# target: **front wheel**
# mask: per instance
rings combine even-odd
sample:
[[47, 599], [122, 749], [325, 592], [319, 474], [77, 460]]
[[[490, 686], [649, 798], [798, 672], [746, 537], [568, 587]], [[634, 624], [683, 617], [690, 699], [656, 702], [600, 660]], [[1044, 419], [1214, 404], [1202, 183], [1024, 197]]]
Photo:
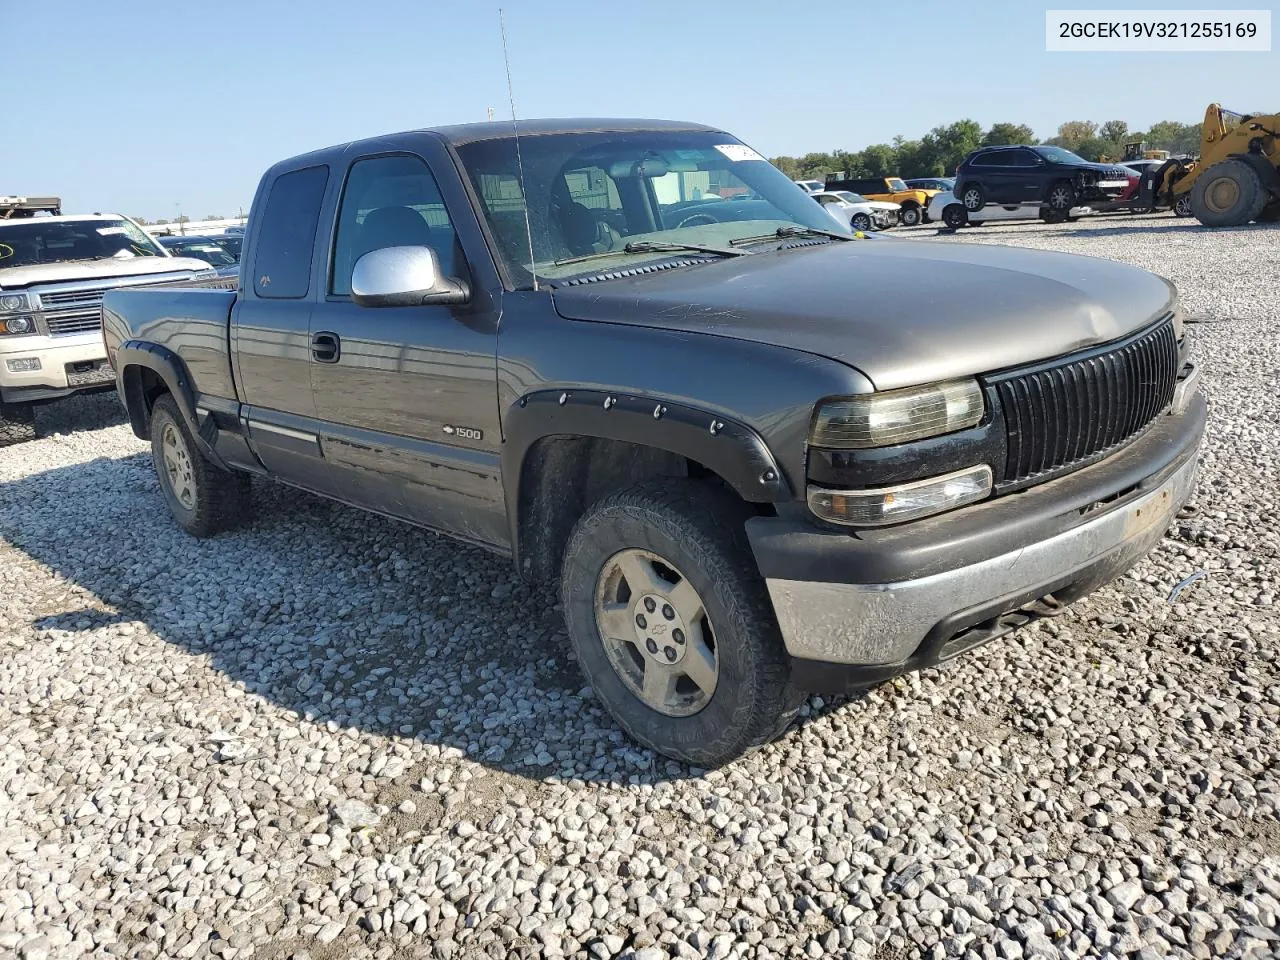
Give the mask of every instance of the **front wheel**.
[[855, 213], [851, 219], [852, 226], [857, 230], [866, 232], [872, 229], [872, 222], [870, 216], [864, 213]]
[[244, 474], [227, 472], [208, 459], [197, 446], [173, 398], [167, 394], [156, 401], [151, 414], [151, 439], [153, 460], [162, 493], [171, 513], [184, 530], [196, 537], [208, 537], [236, 526], [249, 509], [249, 480]]
[[37, 435], [33, 404], [0, 403], [0, 447], [34, 440]]
[[1073, 186], [1068, 181], [1059, 181], [1051, 186], [1047, 198], [1048, 207], [1055, 212], [1065, 214], [1076, 205], [1076, 195]]
[[577, 523], [566, 549], [561, 590], [567, 626], [579, 663], [600, 701], [630, 737], [670, 758], [705, 768], [721, 766], [785, 730], [804, 698], [790, 686], [788, 661], [764, 584], [756, 568], [743, 526], [749, 515], [745, 505], [714, 487], [694, 481], [659, 481], [641, 484], [596, 502]]
[[919, 207], [914, 205], [907, 205], [902, 207], [899, 214], [900, 223], [904, 226], [913, 226], [921, 223], [921, 212]]
[[1192, 215], [1192, 207], [1190, 194], [1184, 194], [1175, 201], [1173, 208], [1173, 212], [1176, 217], [1184, 218]]
[[1240, 226], [1255, 220], [1262, 214], [1269, 198], [1257, 171], [1245, 161], [1233, 158], [1213, 164], [1197, 178], [1190, 192], [1192, 211], [1201, 224], [1211, 227]]
[[967, 216], [963, 207], [957, 204], [951, 204], [945, 208], [942, 219], [945, 225], [950, 229], [957, 230], [964, 226], [967, 221]]

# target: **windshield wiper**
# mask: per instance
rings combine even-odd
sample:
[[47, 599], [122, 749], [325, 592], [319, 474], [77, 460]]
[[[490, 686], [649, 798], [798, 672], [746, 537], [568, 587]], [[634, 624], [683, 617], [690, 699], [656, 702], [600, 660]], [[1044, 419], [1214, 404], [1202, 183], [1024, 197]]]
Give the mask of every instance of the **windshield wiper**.
[[823, 229], [798, 225], [783, 225], [771, 234], [738, 238], [729, 241], [732, 246], [783, 238], [809, 236], [822, 236], [845, 241], [857, 239], [855, 236]]
[[710, 254], [725, 257], [733, 257], [751, 254], [749, 251], [678, 242], [656, 241], [635, 241], [627, 244], [620, 250], [607, 251], [554, 261], [558, 266], [629, 254], [690, 251]]

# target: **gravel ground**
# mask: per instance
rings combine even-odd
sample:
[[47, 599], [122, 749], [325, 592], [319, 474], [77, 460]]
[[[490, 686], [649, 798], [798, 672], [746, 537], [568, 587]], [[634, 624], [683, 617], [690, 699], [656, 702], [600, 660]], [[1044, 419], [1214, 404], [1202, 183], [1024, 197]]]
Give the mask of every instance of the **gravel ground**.
[[[799, 729], [729, 768], [712, 774], [675, 767], [625, 742], [578, 677], [552, 596], [519, 585], [505, 562], [392, 523], [269, 486], [255, 488], [259, 518], [242, 531], [203, 543], [183, 536], [165, 515], [145, 447], [129, 433], [111, 396], [70, 401], [41, 415], [48, 437], [0, 454], [0, 955], [267, 958], [551, 956], [628, 957], [1195, 957], [1280, 956], [1280, 674], [1276, 596], [1280, 578], [1279, 231], [1265, 227], [1210, 233], [1171, 218], [1118, 218], [1060, 226], [1023, 225], [964, 230], [963, 239], [1059, 249], [1127, 260], [1176, 280], [1192, 313], [1214, 411], [1195, 516], [1178, 522], [1151, 559], [1073, 609], [950, 664], [836, 703], [811, 700]], [[1173, 586], [1198, 570], [1208, 573], [1169, 602]]]

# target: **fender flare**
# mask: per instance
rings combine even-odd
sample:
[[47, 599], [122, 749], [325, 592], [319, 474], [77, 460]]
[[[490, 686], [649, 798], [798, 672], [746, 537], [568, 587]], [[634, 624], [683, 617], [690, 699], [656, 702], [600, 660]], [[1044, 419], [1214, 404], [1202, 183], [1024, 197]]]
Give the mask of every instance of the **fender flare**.
[[584, 437], [624, 441], [690, 458], [718, 475], [745, 500], [752, 502], [778, 502], [792, 499], [791, 486], [762, 437], [751, 427], [723, 416], [660, 398], [585, 389], [535, 391], [521, 397], [505, 414], [502, 471], [512, 544], [519, 545], [521, 475], [529, 452], [539, 440], [554, 437]]
[[1280, 199], [1280, 173], [1262, 153], [1247, 152], [1231, 154], [1231, 158], [1240, 160], [1253, 168], [1258, 175], [1264, 188], [1270, 193], [1273, 199]]
[[[165, 385], [175, 402], [192, 436], [203, 454], [221, 468], [229, 469], [213, 448], [211, 441], [214, 430], [202, 430], [197, 413], [195, 392], [184, 361], [172, 350], [154, 343], [137, 340], [126, 340], [119, 345], [115, 357], [119, 391], [129, 416], [134, 433], [141, 439], [148, 439], [149, 412], [139, 378], [130, 374], [131, 368], [142, 368], [154, 372]], [[217, 428], [212, 418], [206, 418], [206, 426]]]

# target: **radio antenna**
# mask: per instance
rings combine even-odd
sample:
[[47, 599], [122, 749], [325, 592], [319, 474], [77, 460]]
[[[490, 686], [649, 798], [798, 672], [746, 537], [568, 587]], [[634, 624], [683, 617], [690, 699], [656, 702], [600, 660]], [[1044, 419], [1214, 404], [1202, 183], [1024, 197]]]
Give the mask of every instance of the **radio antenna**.
[[515, 147], [517, 159], [518, 176], [529, 248], [530, 267], [534, 292], [539, 290], [536, 272], [536, 264], [528, 204], [528, 195], [526, 190], [515, 103], [508, 50], [504, 11], [499, 8], [500, 27], [502, 39], [504, 62], [506, 72]]

